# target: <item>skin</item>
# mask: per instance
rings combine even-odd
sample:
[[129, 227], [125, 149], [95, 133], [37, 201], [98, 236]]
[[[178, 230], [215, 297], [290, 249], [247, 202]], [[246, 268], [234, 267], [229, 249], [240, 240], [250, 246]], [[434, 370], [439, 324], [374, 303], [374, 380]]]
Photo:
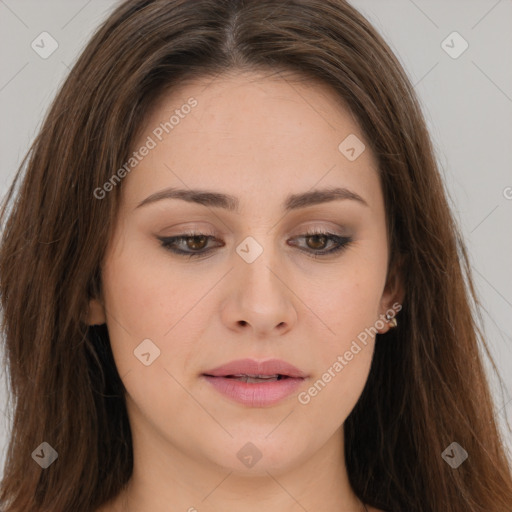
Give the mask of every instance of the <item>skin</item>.
[[[250, 72], [228, 75], [200, 82], [189, 82], [166, 94], [150, 114], [135, 148], [140, 148], [156, 128], [193, 96], [199, 104], [122, 180], [122, 201], [115, 229], [102, 264], [103, 296], [90, 302], [89, 324], [107, 323], [116, 364], [127, 391], [127, 406], [133, 435], [134, 473], [125, 491], [101, 511], [261, 511], [363, 511], [363, 506], [350, 487], [344, 461], [343, 424], [358, 400], [368, 377], [375, 340], [370, 335], [367, 345], [306, 405], [299, 403], [296, 392], [273, 406], [252, 408], [232, 401], [203, 380], [201, 373], [238, 358], [283, 359], [309, 374], [299, 391], [307, 391], [366, 328], [374, 325], [403, 295], [398, 279], [387, 279], [388, 249], [384, 203], [375, 159], [353, 115], [325, 85]], [[169, 198], [136, 208], [146, 197], [168, 187], [209, 189], [239, 197], [240, 213]], [[284, 213], [281, 205], [287, 195], [327, 187], [345, 187], [360, 195], [368, 205], [350, 199], [336, 200]], [[169, 252], [156, 237], [181, 235], [189, 228], [217, 237], [206, 244], [214, 249], [203, 258], [191, 259]], [[301, 236], [313, 227], [354, 238], [341, 252], [315, 259], [307, 254], [335, 247], [335, 243]], [[337, 147], [351, 133], [366, 144], [366, 149], [355, 161], [349, 161]], [[147, 367], [134, 356], [134, 350], [148, 337], [160, 349], [160, 356]], [[234, 250], [249, 235], [263, 247], [262, 255], [249, 264]], [[263, 456], [252, 468], [243, 466], [236, 454], [247, 442], [252, 442]], [[191, 252], [205, 247], [197, 239], [191, 243], [181, 242], [179, 248]], [[385, 333], [391, 327], [385, 322], [377, 331]]]

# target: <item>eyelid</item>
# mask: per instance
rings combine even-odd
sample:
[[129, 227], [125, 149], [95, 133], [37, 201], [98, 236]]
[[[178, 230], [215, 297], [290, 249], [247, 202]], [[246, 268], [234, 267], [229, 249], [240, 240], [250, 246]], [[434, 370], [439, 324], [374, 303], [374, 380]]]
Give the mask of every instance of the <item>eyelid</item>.
[[[340, 237], [350, 238], [349, 232], [341, 226], [330, 223], [326, 227], [325, 221], [316, 221], [319, 222], [325, 222], [321, 225], [313, 224], [315, 221], [311, 221], [285, 233], [285, 238], [294, 238], [307, 235], [322, 234], [326, 233]], [[181, 228], [177, 225], [177, 232], [172, 234], [160, 235], [156, 237], [162, 239], [166, 239], [184, 237], [191, 237], [206, 236], [214, 239], [225, 238], [230, 234], [222, 230], [216, 231], [214, 228], [194, 225]]]
[[[327, 243], [335, 243], [334, 247], [327, 249], [322, 249], [318, 250], [305, 248], [300, 247], [300, 244], [294, 243], [288, 245], [299, 248], [297, 249], [312, 259], [328, 259], [342, 253], [349, 245], [353, 243], [353, 238], [350, 236], [338, 235], [322, 228], [316, 227], [302, 232], [295, 236], [291, 237], [292, 240], [299, 238], [304, 239], [317, 235], [326, 237]], [[207, 244], [211, 240], [220, 241], [217, 237], [200, 231], [191, 230], [176, 235], [165, 237], [157, 237], [160, 241], [162, 247], [169, 252], [181, 257], [186, 257], [199, 260], [205, 258], [217, 248], [225, 246], [223, 242], [219, 245], [197, 251], [178, 249], [172, 246], [173, 243], [180, 242], [189, 238], [207, 238]]]
[[340, 236], [347, 234], [348, 230], [347, 226], [342, 223], [332, 221], [328, 221], [324, 219], [313, 219], [306, 222], [301, 222], [298, 227], [294, 227], [290, 230], [287, 231], [287, 236], [295, 236], [294, 233], [298, 232], [299, 235], [308, 232], [316, 230], [320, 230], [323, 232], [327, 231], [336, 234]]

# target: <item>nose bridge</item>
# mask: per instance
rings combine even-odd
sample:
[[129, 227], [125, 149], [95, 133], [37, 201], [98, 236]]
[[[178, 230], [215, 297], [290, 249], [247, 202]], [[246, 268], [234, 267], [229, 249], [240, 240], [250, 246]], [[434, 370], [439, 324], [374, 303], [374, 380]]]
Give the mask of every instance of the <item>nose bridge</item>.
[[242, 276], [240, 282], [244, 288], [249, 288], [256, 292], [261, 288], [268, 292], [268, 287], [275, 288], [275, 267], [277, 267], [274, 243], [272, 241], [272, 234], [262, 232], [254, 236], [250, 235], [243, 239], [236, 248], [236, 252], [241, 261], [237, 261], [237, 265]]
[[236, 274], [237, 300], [242, 315], [260, 314], [269, 316], [276, 319], [278, 323], [286, 319], [288, 309], [292, 306], [288, 303], [289, 297], [282, 263], [283, 257], [276, 248], [273, 232], [269, 234], [268, 229], [263, 229], [256, 234], [247, 236], [235, 247], [239, 259], [236, 264]]

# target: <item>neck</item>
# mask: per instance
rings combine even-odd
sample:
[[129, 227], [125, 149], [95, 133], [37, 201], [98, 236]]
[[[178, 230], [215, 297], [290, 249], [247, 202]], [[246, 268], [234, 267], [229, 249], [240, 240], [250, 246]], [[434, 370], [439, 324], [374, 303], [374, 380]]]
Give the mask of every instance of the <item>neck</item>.
[[262, 507], [269, 512], [296, 512], [306, 510], [321, 510], [327, 512], [366, 512], [366, 507], [350, 488], [344, 457], [343, 428], [341, 428], [322, 446], [311, 448], [311, 453], [307, 453], [287, 465], [282, 463], [277, 456], [264, 464], [257, 464], [249, 471], [243, 472], [235, 468], [219, 466], [206, 457], [192, 457], [158, 435], [148, 435], [137, 430], [132, 433], [134, 456], [134, 471], [125, 489], [117, 498], [118, 510], [125, 512], [166, 512], [177, 510], [189, 512], [212, 512], [220, 510], [231, 512], [242, 510], [249, 512], [260, 512]]

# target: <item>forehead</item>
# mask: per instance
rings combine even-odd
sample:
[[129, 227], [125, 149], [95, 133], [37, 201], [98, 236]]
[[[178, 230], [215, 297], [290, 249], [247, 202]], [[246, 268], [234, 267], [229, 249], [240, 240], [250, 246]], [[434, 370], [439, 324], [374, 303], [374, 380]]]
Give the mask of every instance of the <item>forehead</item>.
[[[291, 192], [296, 184], [301, 191], [318, 183], [323, 186], [341, 186], [365, 188], [375, 188], [377, 163], [365, 140], [356, 118], [328, 85], [298, 76], [247, 72], [236, 74], [210, 77], [181, 84], [161, 97], [148, 114], [142, 134], [134, 146], [135, 151], [151, 138], [154, 146], [130, 175], [124, 184], [127, 197], [131, 203], [166, 186], [184, 186], [218, 189], [237, 195], [244, 190], [261, 191], [270, 200], [274, 193]], [[345, 139], [355, 143], [357, 152], [366, 147], [356, 160], [349, 159], [342, 151]], [[378, 191], [367, 190], [367, 195]]]
[[[237, 135], [241, 138], [250, 134], [259, 135], [259, 140], [270, 139], [275, 132], [284, 128], [281, 142], [306, 134], [309, 140], [315, 140], [314, 131], [320, 132], [320, 136], [325, 137], [326, 132], [349, 130], [362, 134], [356, 118], [333, 89], [321, 81], [290, 73], [284, 74], [280, 73], [264, 74], [260, 72], [242, 72], [227, 74], [184, 82], [167, 93], [154, 105], [147, 118], [146, 129], [157, 125], [185, 104], [191, 96], [197, 101], [197, 105], [189, 115], [188, 128], [197, 127], [197, 137], [207, 132], [218, 140], [229, 136], [233, 137]], [[191, 130], [177, 128], [173, 133], [174, 138], [187, 137]], [[207, 126], [207, 130], [200, 130], [203, 124]]]

